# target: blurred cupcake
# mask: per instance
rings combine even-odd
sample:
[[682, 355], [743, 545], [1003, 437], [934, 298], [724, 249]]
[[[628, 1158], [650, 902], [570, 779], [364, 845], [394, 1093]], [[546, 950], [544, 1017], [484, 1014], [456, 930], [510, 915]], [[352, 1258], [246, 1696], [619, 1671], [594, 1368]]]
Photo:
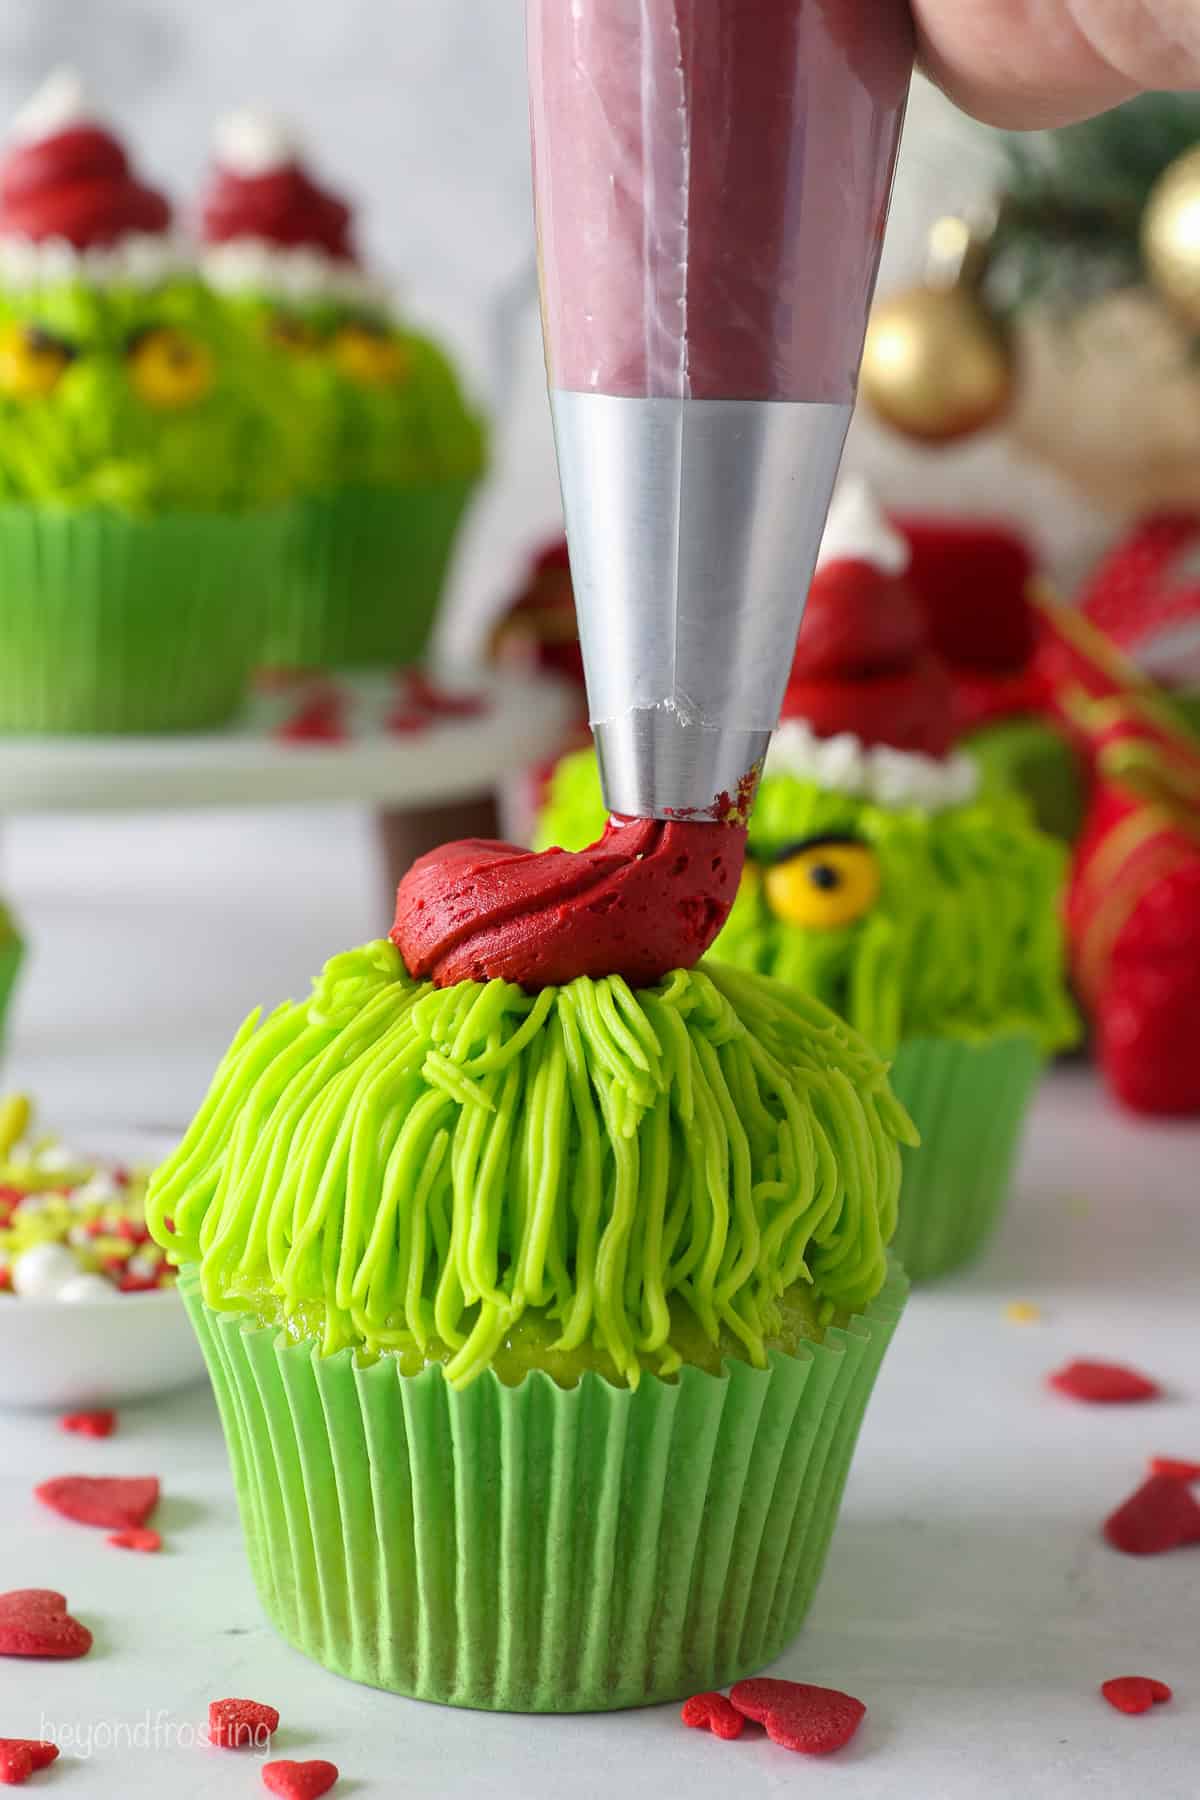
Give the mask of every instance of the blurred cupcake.
[[277, 371], [305, 409], [310, 491], [296, 509], [286, 581], [277, 590], [263, 656], [270, 667], [405, 665], [420, 658], [427, 646], [462, 515], [485, 466], [483, 424], [467, 407], [452, 367], [436, 344], [399, 323], [382, 287], [362, 269], [353, 241], [350, 209], [306, 172], [291, 136], [278, 122], [256, 112], [241, 112], [225, 120], [217, 134], [216, 165], [201, 208], [206, 273], [256, 339], [273, 347]]
[[[771, 748], [749, 829], [749, 853], [739, 897], [712, 954], [739, 966], [761, 970], [823, 1000], [893, 1062], [892, 1083], [920, 1130], [922, 1149], [907, 1159], [896, 1248], [913, 1280], [934, 1276], [966, 1262], [982, 1246], [1007, 1193], [1024, 1118], [1046, 1055], [1074, 1040], [1077, 1026], [1065, 985], [1061, 904], [1065, 875], [1064, 849], [1033, 825], [1025, 802], [1012, 792], [983, 793], [974, 761], [954, 749], [950, 678], [927, 647], [925, 622], [906, 584], [907, 548], [863, 490], [850, 486], [836, 500], [807, 605], [780, 726]], [[593, 836], [602, 805], [593, 752], [565, 761], [555, 776], [537, 839], [573, 847]]]
[[168, 202], [136, 174], [117, 138], [94, 115], [73, 75], [54, 75], [15, 122], [0, 170], [0, 729], [12, 732], [158, 731], [215, 725], [232, 713], [244, 691], [261, 635], [260, 611], [281, 543], [279, 504], [290, 482], [287, 437], [262, 375], [172, 241]]
[[[307, 1001], [246, 1021], [181, 1147], [155, 1175], [147, 1204], [151, 1232], [183, 1270], [181, 1285], [209, 1364], [228, 1442], [253, 1572], [267, 1613], [287, 1640], [335, 1671], [370, 1684], [454, 1705], [525, 1711], [595, 1710], [648, 1703], [723, 1684], [773, 1659], [799, 1627], [820, 1574], [863, 1410], [906, 1292], [886, 1257], [910, 1123], [888, 1089], [884, 1063], [819, 1003], [762, 977], [702, 963], [635, 987], [620, 975], [580, 976], [540, 990], [504, 979], [413, 978], [394, 943], [382, 940], [329, 961]], [[447, 894], [477, 893], [516, 859], [527, 889], [536, 860], [499, 844], [452, 845]], [[437, 852], [402, 883], [394, 935], [411, 947], [437, 910]], [[637, 821], [638, 852], [625, 871], [680, 881], [682, 827]], [[575, 868], [567, 868], [565, 901], [524, 919], [519, 935], [569, 928]], [[464, 951], [465, 908], [453, 901], [451, 965]], [[602, 876], [608, 915], [623, 905], [618, 877]], [[611, 833], [600, 859], [607, 870], [622, 860]]]

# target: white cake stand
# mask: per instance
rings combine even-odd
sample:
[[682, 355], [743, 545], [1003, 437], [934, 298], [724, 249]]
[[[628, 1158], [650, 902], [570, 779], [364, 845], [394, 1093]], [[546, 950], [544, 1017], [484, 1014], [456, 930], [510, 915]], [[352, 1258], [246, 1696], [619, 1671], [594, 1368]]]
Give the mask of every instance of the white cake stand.
[[[455, 836], [498, 835], [496, 796], [501, 783], [558, 750], [577, 702], [567, 684], [520, 672], [470, 669], [439, 673], [439, 689], [449, 697], [476, 696], [477, 710], [435, 712], [414, 728], [396, 730], [395, 716], [406, 712], [404, 688], [393, 674], [341, 675], [293, 683], [256, 696], [237, 720], [226, 729], [200, 734], [139, 736], [0, 737], [0, 816], [55, 811], [160, 811], [207, 807], [354, 804], [377, 808], [389, 883], [392, 889], [415, 856]], [[287, 737], [288, 722], [323, 696], [332, 696], [344, 738]]]

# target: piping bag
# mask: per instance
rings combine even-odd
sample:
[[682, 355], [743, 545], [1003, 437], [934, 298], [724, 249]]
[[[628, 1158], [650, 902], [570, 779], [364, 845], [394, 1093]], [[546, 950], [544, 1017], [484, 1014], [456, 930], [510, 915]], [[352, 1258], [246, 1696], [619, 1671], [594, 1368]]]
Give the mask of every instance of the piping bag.
[[610, 812], [665, 820], [744, 817], [779, 711], [851, 411], [914, 55], [906, 0], [527, 0], [530, 99], [541, 294], [548, 377], [590, 712]]

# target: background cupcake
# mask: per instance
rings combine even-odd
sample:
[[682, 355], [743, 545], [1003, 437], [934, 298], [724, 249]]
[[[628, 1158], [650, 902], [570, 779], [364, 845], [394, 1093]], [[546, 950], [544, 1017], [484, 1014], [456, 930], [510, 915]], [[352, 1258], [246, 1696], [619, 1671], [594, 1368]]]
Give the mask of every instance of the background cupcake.
[[362, 269], [353, 242], [350, 209], [309, 176], [287, 131], [266, 116], [250, 112], [233, 115], [218, 130], [215, 169], [201, 207], [206, 271], [257, 340], [272, 346], [278, 373], [305, 408], [311, 491], [296, 509], [286, 581], [277, 589], [263, 655], [271, 666], [402, 665], [418, 659], [426, 648], [461, 517], [484, 466], [484, 428], [467, 407], [448, 359], [431, 340], [399, 325], [383, 291]]
[[0, 730], [33, 732], [152, 731], [213, 725], [231, 714], [244, 690], [261, 634], [261, 608], [279, 543], [278, 506], [291, 481], [288, 437], [259, 369], [179, 253], [169, 234], [169, 203], [134, 172], [120, 143], [95, 117], [73, 75], [55, 75], [15, 123], [0, 171]]
[[[343, 1675], [430, 1700], [506, 1710], [589, 1710], [648, 1703], [723, 1683], [770, 1660], [799, 1628], [824, 1561], [858, 1427], [906, 1286], [886, 1257], [910, 1123], [888, 1089], [884, 1063], [820, 1004], [757, 975], [701, 964], [636, 990], [618, 976], [579, 978], [533, 993], [509, 980], [415, 981], [390, 941], [333, 958], [307, 1001], [249, 1021], [230, 1049], [183, 1144], [155, 1176], [147, 1207], [152, 1233], [184, 1271], [181, 1283], [220, 1401], [254, 1574], [268, 1615], [289, 1641]], [[453, 846], [461, 858], [506, 846]]]
[[[1012, 793], [982, 793], [975, 763], [952, 748], [951, 686], [945, 669], [927, 648], [925, 621], [904, 580], [908, 551], [861, 489], [848, 488], [838, 496], [809, 598], [785, 704], [750, 824], [749, 856], [737, 902], [712, 955], [771, 974], [824, 1000], [893, 1062], [893, 1084], [921, 1130], [922, 1149], [907, 1159], [897, 1249], [914, 1279], [948, 1270], [974, 1253], [994, 1221], [1007, 1187], [1025, 1113], [1045, 1056], [1073, 1039], [1076, 1025], [1064, 983], [1060, 906], [1064, 877], [1063, 848], [1033, 826], [1025, 803]], [[572, 847], [594, 835], [601, 804], [593, 754], [589, 751], [559, 766], [538, 838]]]

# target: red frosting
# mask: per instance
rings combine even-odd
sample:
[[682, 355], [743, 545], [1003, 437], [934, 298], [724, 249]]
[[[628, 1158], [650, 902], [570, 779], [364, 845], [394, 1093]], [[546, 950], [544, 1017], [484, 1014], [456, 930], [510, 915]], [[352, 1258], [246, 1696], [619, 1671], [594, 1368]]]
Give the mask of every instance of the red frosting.
[[342, 199], [318, 186], [298, 163], [291, 162], [257, 176], [244, 176], [218, 166], [202, 205], [202, 234], [209, 245], [247, 238], [261, 239], [283, 248], [318, 249], [334, 259], [352, 263], [357, 259], [351, 237], [351, 209]]
[[533, 990], [579, 978], [619, 975], [635, 986], [652, 985], [674, 968], [692, 966], [702, 957], [723, 925], [736, 895], [747, 837], [742, 825], [613, 818], [598, 843], [576, 854], [556, 848], [536, 855], [503, 841], [471, 839], [449, 844], [418, 859], [399, 885], [393, 938], [411, 975], [448, 986], [464, 980], [506, 979]]
[[880, 745], [940, 758], [950, 750], [955, 736], [952, 682], [944, 665], [928, 646], [928, 631], [923, 612], [907, 580], [855, 557], [834, 559], [817, 570], [810, 590], [783, 705], [783, 719], [803, 719], [820, 738], [852, 732], [866, 746]]
[[81, 248], [109, 245], [129, 233], [159, 234], [168, 228], [171, 213], [165, 197], [138, 181], [119, 142], [101, 127], [86, 124], [13, 148], [0, 167], [0, 235], [38, 240], [60, 237]]

